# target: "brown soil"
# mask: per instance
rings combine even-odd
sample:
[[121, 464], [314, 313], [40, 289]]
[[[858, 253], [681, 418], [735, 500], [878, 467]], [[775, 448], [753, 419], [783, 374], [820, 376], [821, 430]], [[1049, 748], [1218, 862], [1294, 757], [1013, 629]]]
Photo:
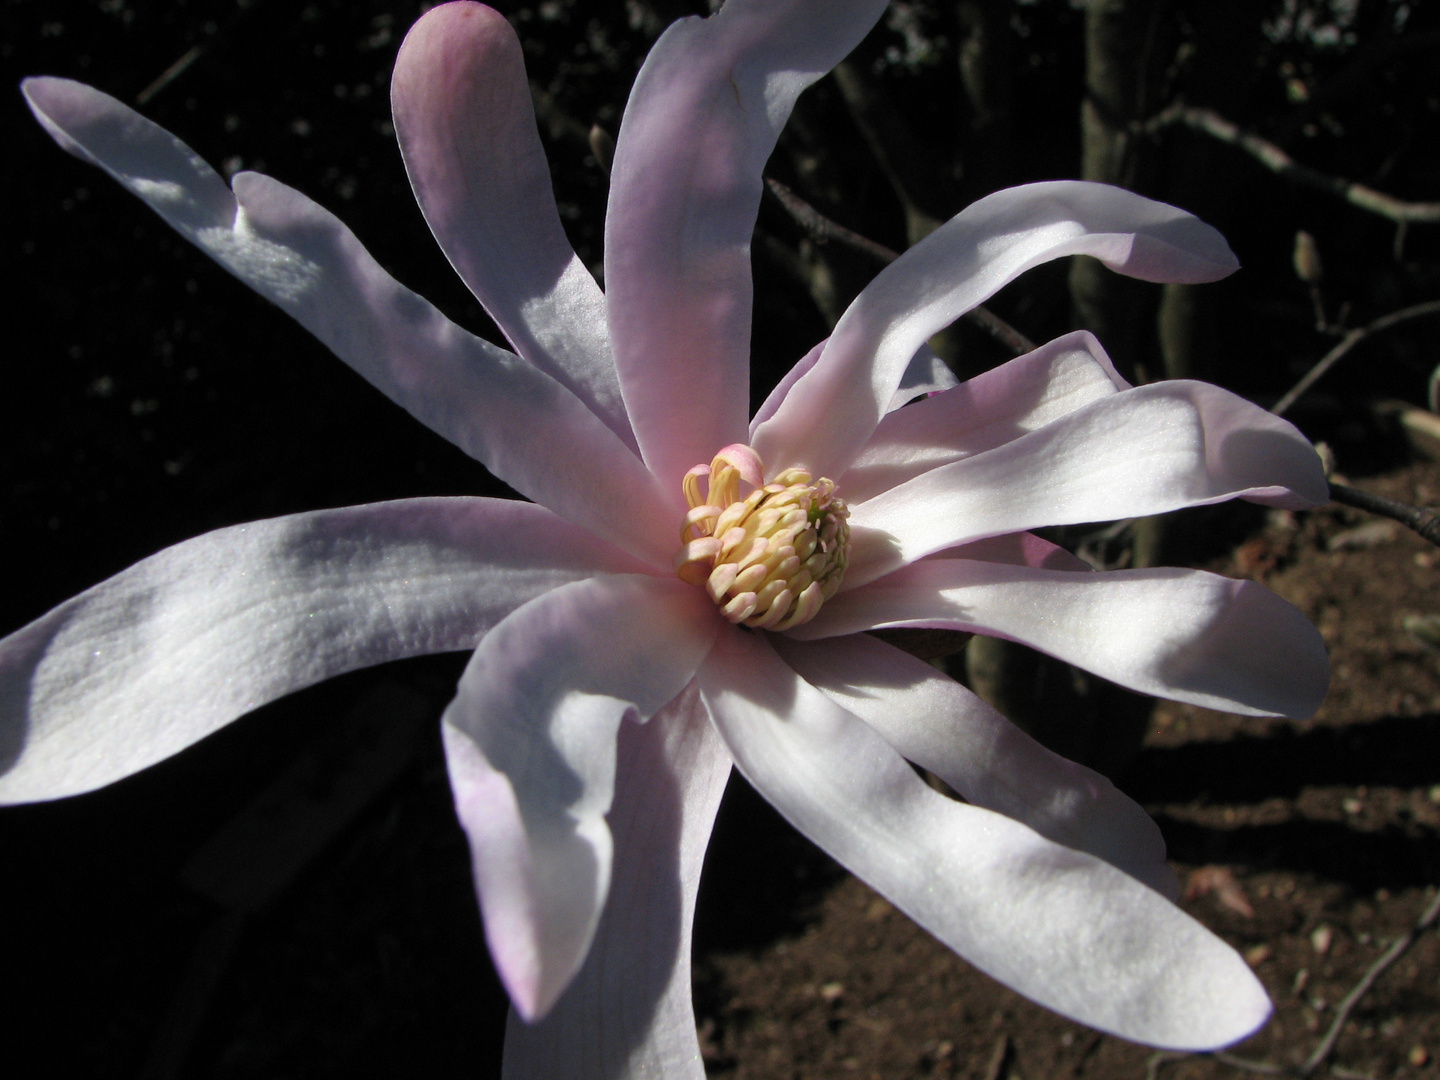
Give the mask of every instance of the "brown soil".
[[[1341, 1000], [1386, 946], [1413, 924], [1440, 882], [1440, 657], [1405, 633], [1404, 615], [1440, 613], [1436, 551], [1397, 525], [1392, 530], [1357, 512], [1335, 508], [1307, 515], [1271, 514], [1265, 529], [1214, 569], [1260, 580], [1299, 606], [1320, 628], [1332, 652], [1332, 692], [1316, 718], [1307, 721], [1243, 718], [1165, 702], [1156, 709], [1142, 756], [1120, 781], [1159, 820], [1188, 891], [1185, 908], [1243, 952], [1273, 996], [1276, 1018], [1234, 1053], [1276, 1064], [1297, 1066], [1315, 1048]], [[846, 877], [819, 898], [810, 924], [756, 949], [720, 949], [702, 958], [706, 982], [702, 1026], [711, 1076], [743, 1080], [852, 1076], [887, 1080], [930, 1076], [971, 1080], [1146, 1076], [1148, 1067], [1170, 1080], [1243, 1075], [1234, 1067], [1209, 1057], [1172, 1058], [1075, 1025], [1021, 999], [958, 959], [862, 883]], [[1333, 1059], [1342, 1075], [1398, 1077], [1440, 1076], [1433, 1059], [1440, 1050], [1440, 942], [1432, 931], [1381, 977], [1347, 1022]], [[1363, 484], [1366, 489], [1420, 505], [1440, 496], [1440, 467], [1424, 463]]]

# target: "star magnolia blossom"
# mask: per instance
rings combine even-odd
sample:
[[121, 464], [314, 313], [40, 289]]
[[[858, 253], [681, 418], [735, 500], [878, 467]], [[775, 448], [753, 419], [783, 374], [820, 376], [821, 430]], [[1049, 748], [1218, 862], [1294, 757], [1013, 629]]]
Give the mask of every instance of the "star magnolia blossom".
[[[515, 1007], [505, 1045], [508, 1076], [702, 1078], [690, 998], [690, 925], [703, 853], [731, 763], [795, 826], [969, 961], [1042, 1004], [1101, 1030], [1164, 1047], [1215, 1048], [1254, 1031], [1270, 1005], [1240, 957], [1178, 909], [1157, 827], [1104, 778], [1049, 753], [935, 669], [859, 631], [896, 626], [948, 627], [1016, 639], [1139, 691], [1242, 713], [1308, 716], [1329, 678], [1323, 644], [1303, 616], [1260, 586], [1187, 569], [1095, 572], [1027, 529], [1145, 515], [1237, 497], [1298, 509], [1327, 499], [1317, 455], [1291, 426], [1221, 389], [1187, 381], [1128, 387], [1089, 334], [1070, 334], [959, 386], [925, 349], [925, 340], [1031, 265], [1080, 252], [1146, 281], [1212, 281], [1237, 266], [1221, 236], [1186, 213], [1107, 186], [1057, 181], [1001, 191], [970, 206], [882, 272], [748, 423], [746, 414], [751, 293], [748, 245], [761, 194], [761, 169], [799, 92], [844, 57], [881, 15], [881, 0], [730, 0], [716, 16], [672, 25], [640, 70], [619, 134], [607, 219], [604, 295], [568, 245], [558, 220], [515, 34], [492, 9], [463, 1], [432, 9], [409, 32], [392, 83], [395, 124], [411, 183], [440, 246], [514, 346], [513, 354], [467, 333], [390, 278], [334, 216], [272, 178], [240, 172], [230, 187], [178, 140], [105, 94], [65, 79], [29, 79], [23, 90], [38, 120], [66, 150], [102, 167], [233, 274], [283, 308], [391, 398], [534, 502], [439, 497], [315, 512], [219, 530], [161, 552], [75, 598], [0, 643], [0, 797], [16, 803], [97, 789], [174, 753], [262, 703], [340, 672], [416, 654], [475, 649], [442, 727], [457, 812], [468, 835], [489, 947]], [[969, 802], [946, 799], [919, 781], [909, 761], [938, 774]]]

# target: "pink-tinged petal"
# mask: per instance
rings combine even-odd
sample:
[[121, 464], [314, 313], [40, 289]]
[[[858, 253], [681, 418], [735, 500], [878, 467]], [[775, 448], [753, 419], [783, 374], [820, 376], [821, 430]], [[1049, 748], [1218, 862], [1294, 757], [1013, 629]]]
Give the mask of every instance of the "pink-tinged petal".
[[719, 801], [730, 772], [730, 756], [714, 730], [693, 684], [647, 725], [621, 725], [615, 793], [608, 820], [614, 839], [614, 871], [608, 900], [586, 960], [570, 986], [543, 1020], [527, 1025], [512, 1011], [507, 1028], [503, 1070], [504, 1080], [613, 1080], [651, 1076], [671, 1080], [704, 1080], [691, 997], [691, 929], [703, 858]]
[[1242, 498], [1268, 505], [1300, 509], [1328, 502], [1328, 485], [1314, 447], [1293, 426], [1234, 394], [1200, 382], [1160, 382], [1103, 397], [1041, 428], [982, 453], [931, 470], [851, 508], [853, 549], [844, 587], [853, 588], [934, 551], [984, 537], [1045, 526], [1113, 520]]
[[743, 775], [797, 828], [965, 959], [1036, 1002], [1090, 1026], [1145, 1044], [1195, 1050], [1224, 1046], [1249, 1034], [1267, 1018], [1271, 1007], [1259, 983], [1238, 954], [1151, 889], [1101, 860], [1045, 839], [1008, 817], [946, 798], [929, 788], [874, 729], [797, 676], [759, 635], [726, 631], [700, 671], [701, 696]]
[[0, 801], [11, 803], [58, 798], [98, 788], [159, 762], [262, 704], [341, 673], [410, 656], [472, 648], [484, 632], [519, 605], [550, 589], [594, 574], [634, 572], [641, 565], [535, 505], [501, 499], [419, 499], [295, 515], [218, 530], [164, 550], [81, 594], [0, 642]]
[[528, 363], [458, 328], [424, 300], [390, 278], [338, 219], [286, 185], [251, 172], [234, 177], [235, 193], [183, 143], [106, 94], [67, 79], [27, 79], [23, 89], [34, 113], [62, 145], [101, 166], [213, 259], [295, 318], [376, 387], [421, 421], [478, 459], [518, 491], [631, 552], [668, 568], [672, 553], [665, 541], [675, 530], [670, 501], [623, 443], [568, 390]]
[[825, 341], [821, 341], [790, 369], [770, 393], [750, 421], [750, 432], [752, 438], [757, 427], [774, 414], [799, 378], [811, 368], [818, 359], [825, 346]]
[[960, 381], [946, 363], [927, 345], [922, 345], [917, 351], [903, 373], [896, 391], [886, 408], [887, 414], [899, 409], [920, 397], [942, 393], [959, 385]]
[[932, 560], [950, 558], [975, 560], [1061, 571], [1092, 572], [1094, 567], [1057, 545], [1028, 532], [1022, 532], [992, 537], [936, 552], [926, 558]]
[[1329, 682], [1328, 657], [1320, 635], [1300, 611], [1261, 585], [1195, 570], [1157, 568], [1085, 574], [958, 559], [921, 561], [828, 602], [813, 621], [790, 631], [796, 638], [815, 639], [880, 627], [927, 626], [973, 631], [1018, 641], [1137, 691], [1212, 708], [1250, 715], [1311, 716], [1323, 701]]
[[700, 591], [673, 579], [625, 575], [594, 578], [557, 588], [515, 610], [483, 638], [443, 719], [444, 740], [457, 813], [470, 841], [474, 877], [492, 957], [517, 1011], [528, 1021], [545, 1015], [584, 963], [611, 880], [611, 834], [605, 820], [614, 790], [617, 731], [627, 715], [646, 721], [689, 684], [721, 625], [713, 605]]
[[[894, 411], [923, 395], [940, 393], [958, 385], [959, 381], [947, 365], [926, 344], [918, 350], [907, 367], [899, 386], [888, 407], [888, 411]], [[780, 381], [750, 421], [750, 430], [752, 439], [756, 430], [777, 411], [792, 387], [816, 363], [827, 342], [822, 341], [801, 359]]]
[[676, 527], [670, 501], [634, 454], [572, 393], [530, 364], [456, 327], [425, 301], [390, 279], [335, 217], [296, 191], [260, 174], [241, 173], [233, 180], [241, 214], [239, 232], [292, 253], [320, 269], [328, 288], [279, 299], [280, 304], [371, 382], [422, 420], [438, 411], [460, 446], [521, 493], [621, 547], [668, 569]]
[[569, 245], [558, 215], [548, 166], [539, 137], [520, 42], [502, 15], [481, 4], [456, 1], [431, 9], [411, 28], [397, 56], [391, 91], [394, 121], [407, 173], [429, 225], [449, 260], [521, 356], [540, 367], [577, 396], [634, 450], [610, 350], [603, 293]]
[[652, 49], [632, 89], [618, 137], [606, 222], [605, 277], [613, 345], [626, 405], [646, 463], [668, 487], [678, 492], [682, 474], [726, 444], [746, 441], [752, 289], [749, 246], [762, 192], [761, 171], [799, 93], [847, 54], [881, 15], [885, 0], [729, 0], [715, 16], [673, 23]]
[[862, 502], [928, 470], [994, 448], [1048, 424], [1092, 402], [1129, 388], [1092, 334], [1084, 331], [1068, 334], [933, 397], [887, 414], [849, 470], [839, 479], [845, 499], [853, 503]]
[[1144, 810], [1103, 776], [1049, 751], [964, 687], [927, 664], [865, 633], [805, 644], [778, 636], [772, 642], [780, 656], [804, 679], [871, 726], [904, 757], [940, 777], [969, 802], [1020, 821], [1048, 839], [1103, 859], [1172, 899], [1178, 895], [1178, 880], [1165, 862], [1165, 845], [1157, 826]]
[[756, 433], [755, 447], [772, 467], [806, 466], [818, 475], [838, 476], [871, 437], [914, 351], [929, 338], [1032, 266], [1066, 255], [1090, 254], [1118, 272], [1151, 281], [1199, 282], [1219, 279], [1239, 266], [1220, 234], [1184, 211], [1105, 185], [1073, 181], [1054, 181], [1006, 189], [979, 200], [906, 252], [876, 277], [841, 317], [820, 360], [774, 417]]

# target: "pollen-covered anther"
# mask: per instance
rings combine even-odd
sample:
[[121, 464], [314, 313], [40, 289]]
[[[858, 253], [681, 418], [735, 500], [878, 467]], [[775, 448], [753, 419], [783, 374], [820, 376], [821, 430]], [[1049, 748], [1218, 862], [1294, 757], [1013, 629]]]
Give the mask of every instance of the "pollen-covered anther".
[[[684, 581], [705, 588], [728, 620], [755, 628], [782, 630], [810, 621], [841, 583], [849, 554], [848, 507], [834, 494], [835, 482], [797, 468], [784, 470], [769, 483], [763, 481], [763, 463], [750, 447], [736, 443], [721, 450], [709, 465], [698, 465], [687, 473], [682, 484], [690, 509], [681, 525], [681, 547], [675, 558], [676, 573]], [[741, 498], [741, 481], [753, 489]]]

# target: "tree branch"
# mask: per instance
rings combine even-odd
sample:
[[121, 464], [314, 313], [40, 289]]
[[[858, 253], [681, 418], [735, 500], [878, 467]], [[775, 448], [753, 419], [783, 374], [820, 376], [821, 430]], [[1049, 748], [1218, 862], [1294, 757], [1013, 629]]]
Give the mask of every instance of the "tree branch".
[[1440, 919], [1440, 889], [1413, 926], [1378, 957], [1342, 1002], [1337, 1006], [1334, 1020], [1323, 1039], [1301, 1068], [1301, 1076], [1309, 1076], [1325, 1062], [1333, 1051], [1343, 1028], [1360, 999], [1371, 989], [1381, 974], [1399, 960], [1421, 935]]
[[1304, 377], [1269, 410], [1276, 415], [1282, 415], [1321, 377], [1358, 344], [1369, 336], [1409, 320], [1427, 315], [1440, 313], [1440, 299], [1415, 305], [1384, 315], [1363, 327], [1348, 331], [1340, 342], [1318, 361]]
[[146, 105], [183, 74], [215, 45], [231, 34], [239, 23], [253, 13], [260, 5], [263, 0], [240, 0], [236, 8], [218, 29], [212, 28], [206, 39], [193, 45], [135, 96], [135, 103], [142, 107]]
[[1440, 517], [1429, 511], [1344, 485], [1331, 482], [1330, 494], [1333, 501], [1397, 521], [1433, 544], [1440, 546]]
[[[899, 258], [898, 253], [842, 226], [825, 216], [781, 182], [772, 178], [766, 178], [767, 189], [793, 219], [819, 243], [834, 242], [866, 255], [885, 266]], [[961, 316], [1006, 346], [1016, 355], [1032, 351], [1037, 346], [1030, 339], [984, 306], [978, 305]]]
[[795, 221], [817, 241], [823, 243], [832, 241], [860, 252], [887, 266], [899, 257], [899, 253], [846, 228], [826, 217], [784, 184], [772, 178], [766, 178], [767, 188]]
[[1240, 127], [1212, 110], [1187, 106], [1177, 102], [1150, 119], [1141, 128], [1146, 134], [1154, 134], [1170, 126], [1181, 124], [1245, 151], [1271, 171], [1302, 185], [1336, 196], [1358, 207], [1402, 225], [1417, 223], [1440, 223], [1440, 202], [1408, 202], [1347, 179], [1329, 175], [1297, 162], [1277, 145]]

